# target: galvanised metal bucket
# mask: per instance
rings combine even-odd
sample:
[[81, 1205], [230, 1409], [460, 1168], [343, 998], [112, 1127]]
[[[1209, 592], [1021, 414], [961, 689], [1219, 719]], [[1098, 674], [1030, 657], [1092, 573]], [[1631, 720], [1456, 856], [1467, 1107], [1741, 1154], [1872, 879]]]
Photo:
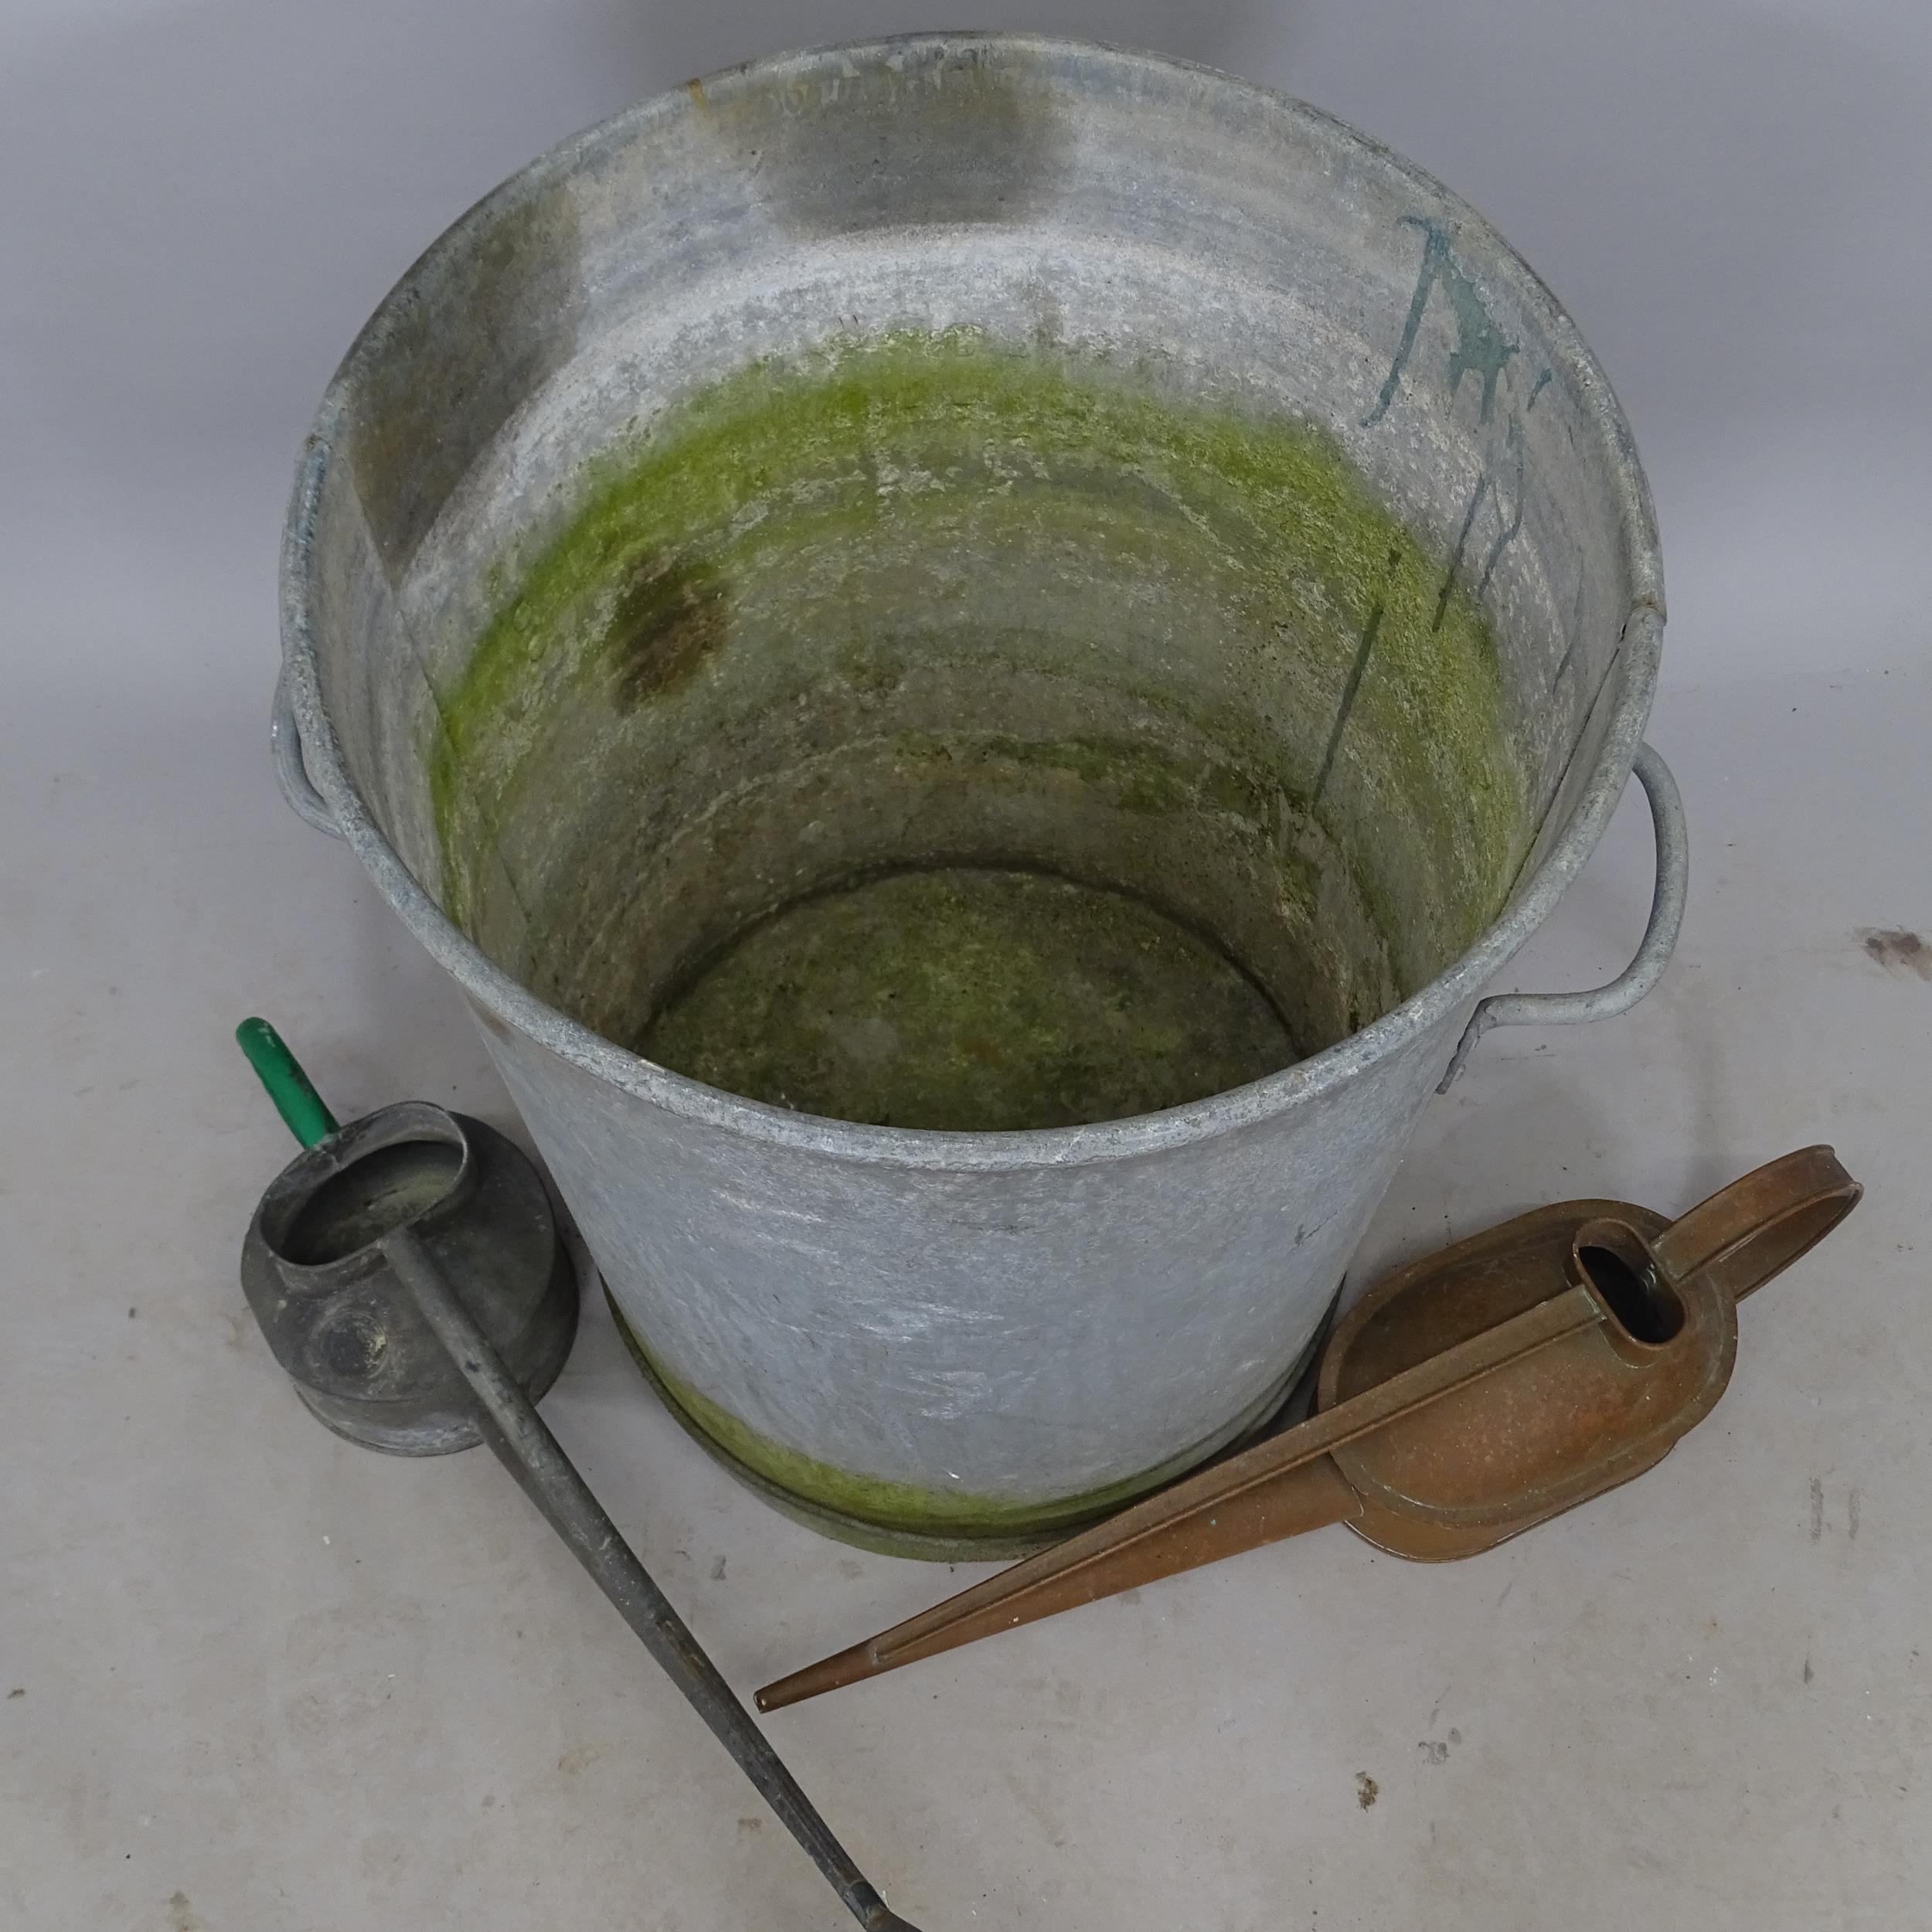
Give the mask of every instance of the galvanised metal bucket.
[[[1647, 488], [1609, 386], [1553, 298], [1472, 210], [1418, 170], [1322, 114], [1231, 79], [1159, 59], [1026, 37], [946, 36], [783, 57], [696, 83], [564, 144], [481, 202], [424, 256], [376, 313], [328, 390], [302, 461], [287, 537], [277, 763], [298, 810], [343, 835], [410, 927], [461, 984], [639, 1351], [680, 1417], [774, 1499], [839, 1532], [913, 1552], [998, 1553], [1080, 1521], [1208, 1454], [1269, 1411], [1301, 1360], [1427, 1097], [1483, 1025], [1618, 1012], [1662, 971], [1682, 911], [1685, 848], [1668, 774], [1641, 747], [1664, 616]], [[1544, 918], [1596, 841], [1636, 761], [1659, 836], [1656, 909], [1631, 969], [1594, 994], [1478, 1002], [1483, 985]], [[895, 1080], [927, 1049], [944, 1104]]]

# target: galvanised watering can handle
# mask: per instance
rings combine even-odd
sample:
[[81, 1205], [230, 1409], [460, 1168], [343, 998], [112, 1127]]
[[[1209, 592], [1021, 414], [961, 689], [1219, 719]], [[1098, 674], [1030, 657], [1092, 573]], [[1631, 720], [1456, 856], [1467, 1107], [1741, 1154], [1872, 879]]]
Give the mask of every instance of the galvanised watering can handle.
[[1656, 869], [1652, 907], [1645, 933], [1628, 968], [1611, 982], [1593, 990], [1570, 994], [1513, 994], [1486, 998], [1475, 1009], [1437, 1091], [1445, 1093], [1461, 1071], [1471, 1049], [1486, 1032], [1498, 1026], [1573, 1024], [1619, 1015], [1641, 1000], [1655, 985], [1674, 948], [1682, 923], [1688, 879], [1688, 835], [1681, 798], [1674, 778], [1661, 756], [1645, 743], [1638, 749], [1631, 768], [1649, 801], [1656, 845]]
[[329, 807], [311, 781], [304, 765], [298, 722], [285, 666], [278, 674], [272, 709], [270, 730], [270, 753], [278, 782], [287, 804], [305, 823], [337, 838], [343, 836]]

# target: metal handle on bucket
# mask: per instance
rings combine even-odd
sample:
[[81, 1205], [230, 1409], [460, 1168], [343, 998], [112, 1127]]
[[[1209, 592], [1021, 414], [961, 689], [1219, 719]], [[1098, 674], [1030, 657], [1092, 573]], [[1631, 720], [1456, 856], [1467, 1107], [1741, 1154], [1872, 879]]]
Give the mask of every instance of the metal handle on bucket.
[[269, 737], [271, 757], [279, 785], [289, 805], [305, 823], [337, 838], [343, 836], [327, 803], [315, 787], [306, 771], [297, 719], [284, 668], [278, 675], [271, 713]]
[[1652, 907], [1645, 935], [1628, 968], [1611, 982], [1590, 991], [1566, 994], [1514, 994], [1485, 998], [1475, 1009], [1437, 1091], [1444, 1093], [1458, 1077], [1475, 1043], [1492, 1028], [1500, 1026], [1575, 1024], [1621, 1015], [1641, 1000], [1656, 984], [1673, 950], [1680, 928], [1687, 892], [1688, 836], [1681, 798], [1673, 777], [1662, 757], [1646, 743], [1639, 746], [1631, 768], [1649, 799], [1656, 845], [1656, 869]]

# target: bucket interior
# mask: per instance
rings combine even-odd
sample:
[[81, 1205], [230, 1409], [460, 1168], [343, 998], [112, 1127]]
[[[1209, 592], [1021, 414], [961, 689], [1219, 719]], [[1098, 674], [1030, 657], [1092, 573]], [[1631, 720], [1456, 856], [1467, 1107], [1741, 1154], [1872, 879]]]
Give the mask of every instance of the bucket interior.
[[1347, 1037], [1447, 968], [1503, 910], [1593, 743], [1630, 593], [1602, 432], [1535, 291], [1478, 225], [1345, 132], [1264, 95], [1128, 56], [947, 41], [899, 60], [847, 56], [844, 91], [750, 73], [653, 107], [548, 162], [442, 245], [351, 359], [346, 431], [320, 506], [316, 547], [338, 546], [320, 656], [325, 706], [376, 821], [451, 919], [539, 996], [611, 1040], [716, 1087], [809, 1113], [909, 1128], [1043, 1128], [1141, 1114], [1242, 1084]]

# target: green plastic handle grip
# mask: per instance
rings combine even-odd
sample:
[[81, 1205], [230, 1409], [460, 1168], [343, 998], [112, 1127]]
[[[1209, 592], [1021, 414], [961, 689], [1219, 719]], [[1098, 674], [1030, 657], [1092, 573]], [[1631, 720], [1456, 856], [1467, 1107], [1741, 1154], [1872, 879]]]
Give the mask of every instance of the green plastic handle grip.
[[302, 1147], [311, 1147], [338, 1131], [338, 1123], [284, 1040], [265, 1019], [250, 1017], [235, 1029], [237, 1042], [285, 1122]]

